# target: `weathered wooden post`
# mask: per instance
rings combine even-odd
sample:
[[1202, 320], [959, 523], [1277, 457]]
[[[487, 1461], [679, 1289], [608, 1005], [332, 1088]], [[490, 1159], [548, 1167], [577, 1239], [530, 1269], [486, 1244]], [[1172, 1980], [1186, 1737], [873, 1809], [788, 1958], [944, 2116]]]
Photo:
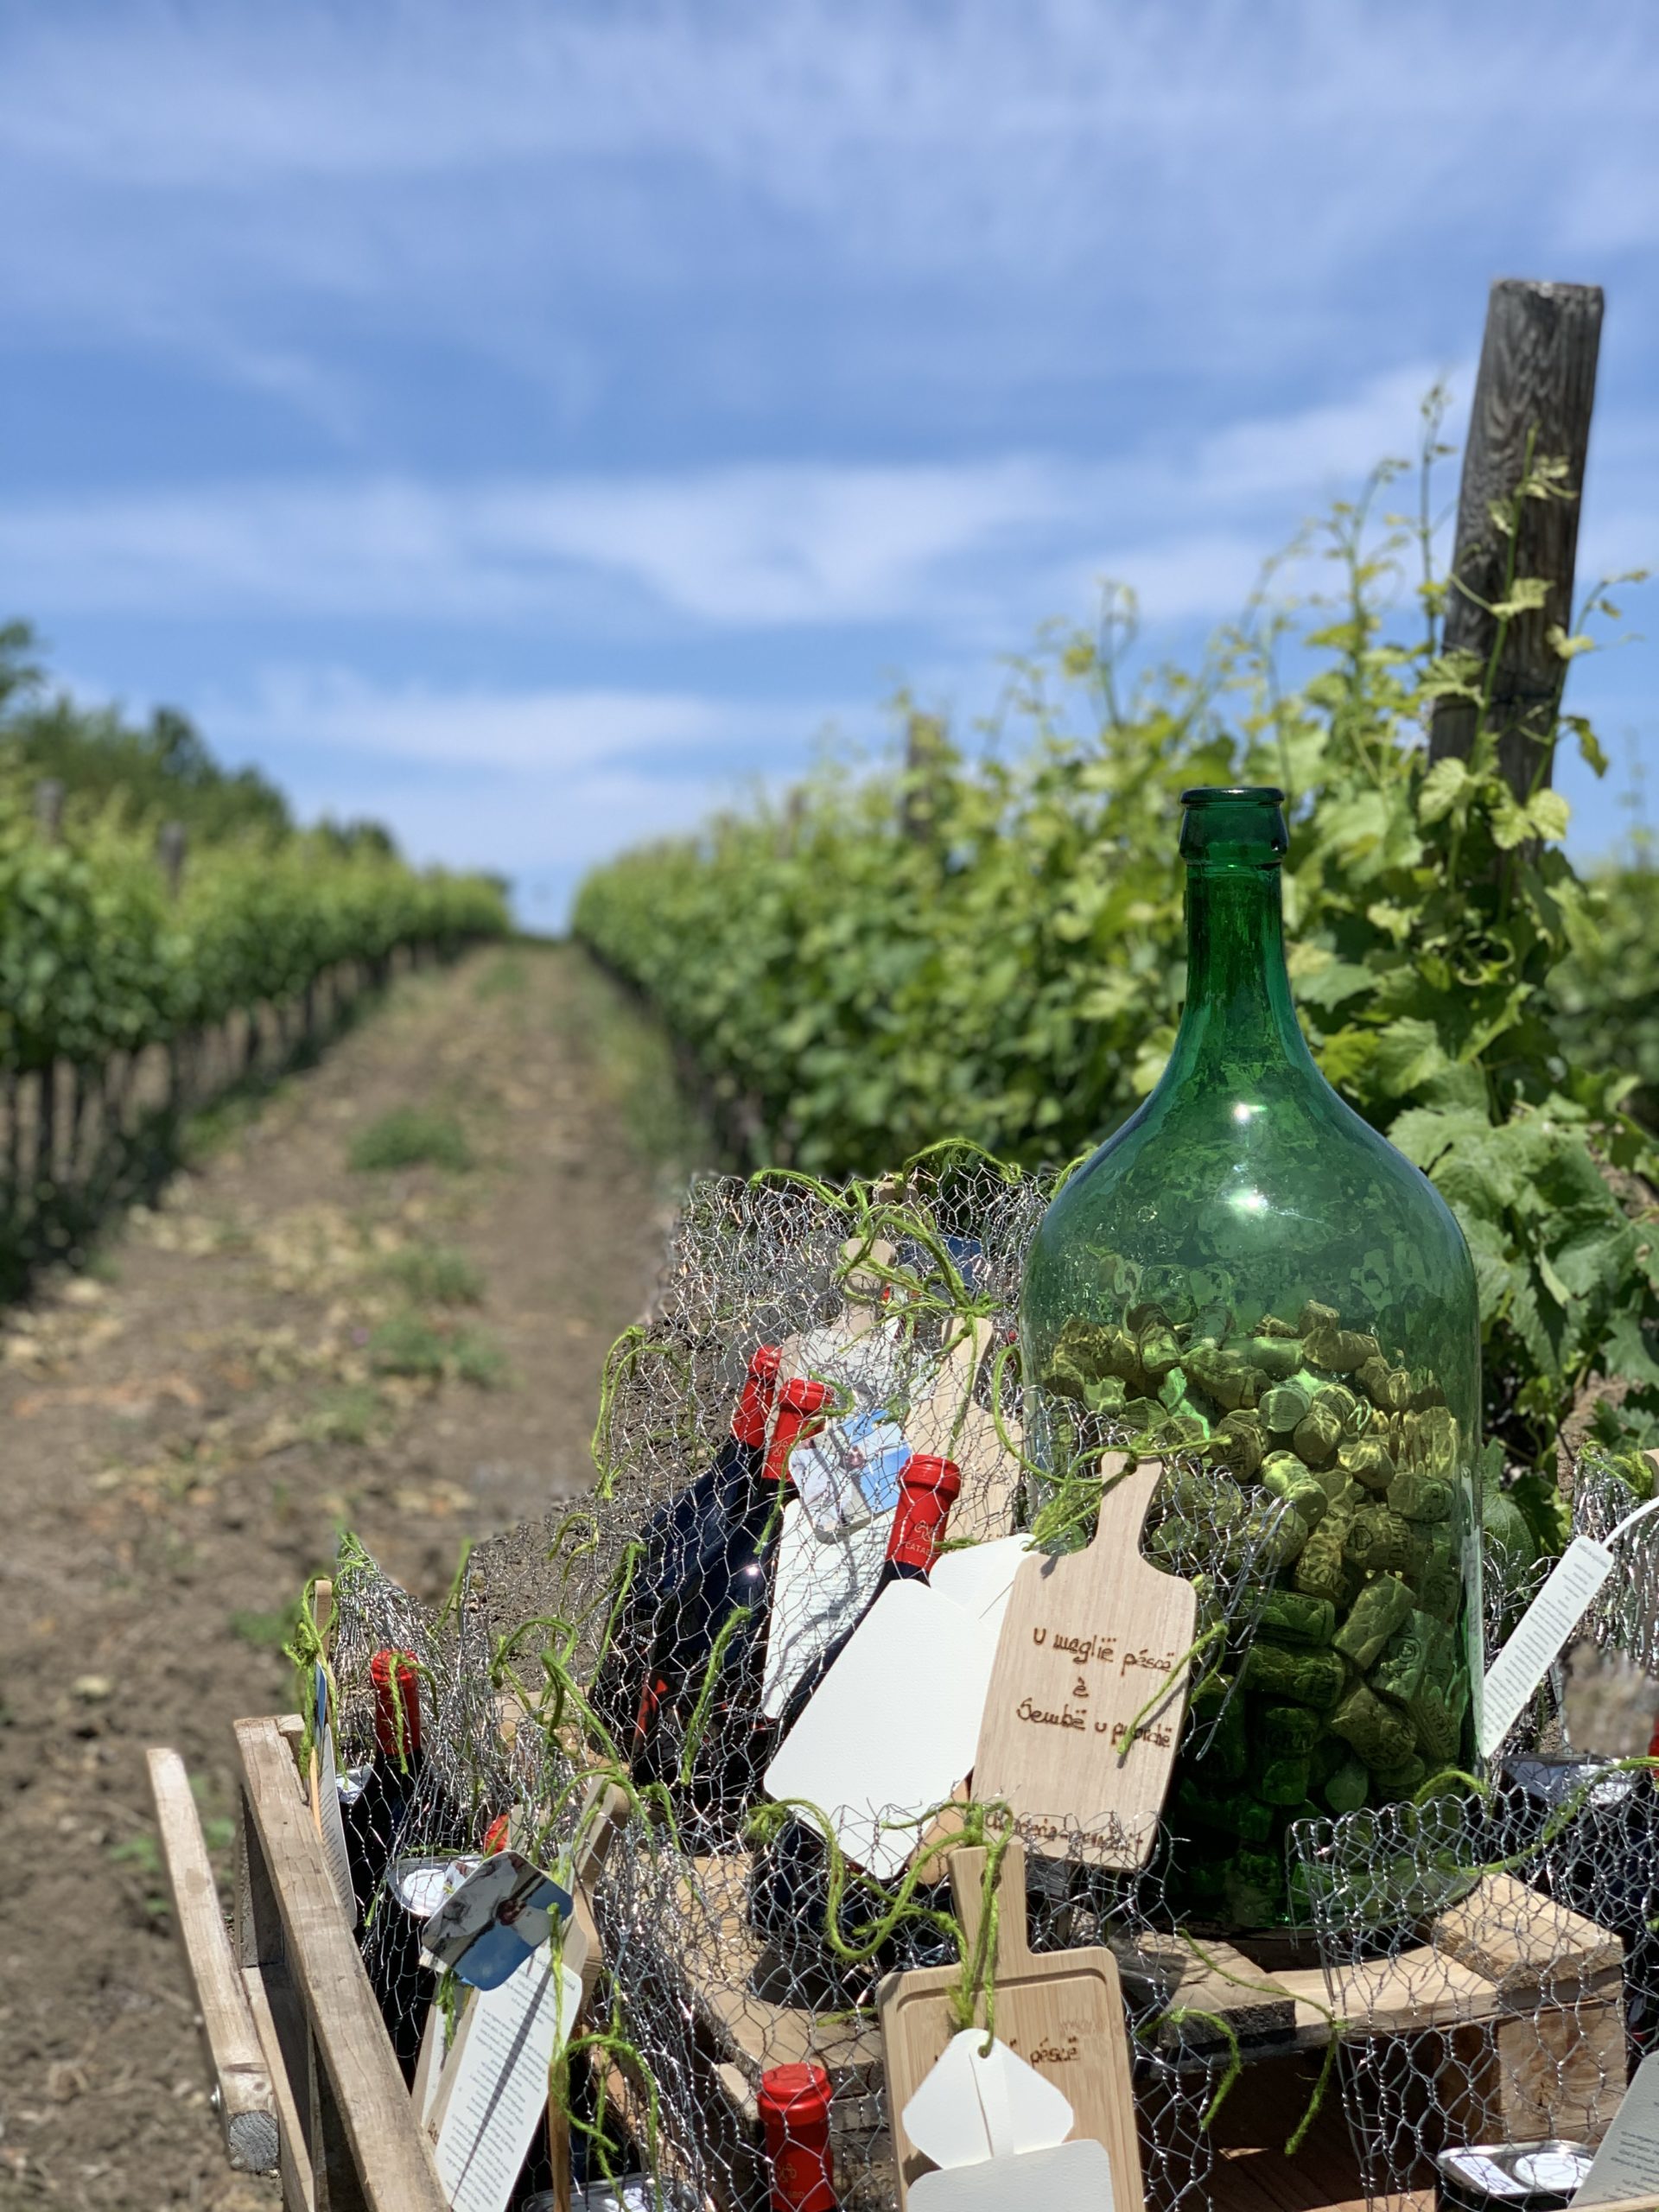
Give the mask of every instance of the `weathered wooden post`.
[[34, 793], [34, 805], [37, 827], [47, 842], [56, 842], [60, 836], [62, 815], [65, 798], [65, 785], [61, 780], [54, 778], [42, 778], [36, 782]]
[[185, 824], [175, 819], [161, 823], [157, 835], [157, 856], [168, 884], [169, 897], [176, 900], [180, 894], [188, 849], [188, 836]]
[[911, 709], [906, 718], [901, 823], [904, 835], [913, 842], [928, 843], [934, 838], [944, 784], [952, 758], [946, 724], [942, 717]]
[[[1456, 540], [1445, 612], [1444, 649], [1477, 654], [1484, 669], [1494, 651], [1497, 625], [1485, 608], [1502, 599], [1509, 543], [1491, 521], [1491, 506], [1511, 500], [1529, 459], [1565, 461], [1567, 497], [1526, 500], [1520, 521], [1516, 574], [1544, 578], [1549, 588], [1545, 604], [1511, 620], [1495, 674], [1491, 719], [1498, 734], [1497, 765], [1518, 799], [1550, 779], [1550, 750], [1567, 665], [1548, 639], [1553, 626], [1570, 635], [1581, 491], [1593, 400], [1604, 298], [1600, 287], [1503, 279], [1492, 284], [1462, 474]], [[1477, 709], [1464, 700], [1441, 700], [1434, 709], [1429, 759], [1470, 756], [1476, 735]]]

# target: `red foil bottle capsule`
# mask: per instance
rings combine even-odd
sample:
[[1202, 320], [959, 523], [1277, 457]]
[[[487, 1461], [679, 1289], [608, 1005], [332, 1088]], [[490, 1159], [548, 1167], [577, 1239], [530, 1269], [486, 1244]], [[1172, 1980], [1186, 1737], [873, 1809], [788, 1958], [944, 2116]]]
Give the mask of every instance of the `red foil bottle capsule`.
[[818, 2064], [794, 2063], [777, 2066], [762, 2073], [757, 2099], [765, 2129], [771, 2177], [772, 2212], [838, 2212], [830, 2142], [830, 2084], [826, 2069]]

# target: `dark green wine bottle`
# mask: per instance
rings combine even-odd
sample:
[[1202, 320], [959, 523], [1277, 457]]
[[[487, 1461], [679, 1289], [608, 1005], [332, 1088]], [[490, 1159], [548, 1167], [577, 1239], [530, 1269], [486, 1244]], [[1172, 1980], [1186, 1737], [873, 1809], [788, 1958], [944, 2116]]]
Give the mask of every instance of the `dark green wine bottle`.
[[1104, 1441], [1163, 1452], [1177, 1468], [1173, 1512], [1147, 1548], [1173, 1562], [1208, 1550], [1219, 1580], [1243, 1571], [1268, 1585], [1250, 1647], [1200, 1699], [1194, 1726], [1231, 1688], [1226, 1716], [1200, 1758], [1184, 1750], [1166, 1810], [1179, 1906], [1234, 1929], [1281, 1924], [1290, 1916], [1283, 1840], [1292, 1820], [1410, 1799], [1438, 1770], [1473, 1765], [1480, 1652], [1479, 1332], [1474, 1269], [1456, 1220], [1427, 1179], [1341, 1099], [1316, 1066], [1297, 1022], [1286, 968], [1279, 880], [1288, 834], [1275, 789], [1188, 791], [1179, 849], [1187, 866], [1187, 1002], [1166, 1071], [1142, 1107], [1069, 1179], [1047, 1211], [1029, 1256], [1020, 1316], [1026, 1373], [1039, 1385], [1038, 1437], [1057, 1478]]

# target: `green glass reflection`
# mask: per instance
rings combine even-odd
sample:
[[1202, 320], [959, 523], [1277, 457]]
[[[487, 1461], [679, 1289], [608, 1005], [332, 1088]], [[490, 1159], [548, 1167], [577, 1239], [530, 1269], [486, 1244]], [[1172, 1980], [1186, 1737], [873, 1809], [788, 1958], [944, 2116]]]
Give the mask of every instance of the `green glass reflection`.
[[[1480, 1643], [1478, 1433], [1479, 1333], [1473, 1268], [1456, 1220], [1425, 1177], [1344, 1103], [1317, 1069], [1296, 1020], [1284, 958], [1279, 868], [1288, 841], [1278, 791], [1201, 789], [1183, 795], [1189, 954], [1187, 1004], [1168, 1067], [1145, 1105], [1073, 1175], [1049, 1208], [1031, 1251], [1021, 1303], [1025, 1371], [1040, 1384], [1039, 1431], [1057, 1465], [1105, 1439], [1191, 1455], [1163, 1548], [1202, 1531], [1223, 1556], [1232, 1545], [1272, 1586], [1223, 1724], [1202, 1759], [1184, 1752], [1167, 1808], [1181, 1910], [1234, 1929], [1294, 1918], [1282, 1844], [1290, 1821], [1410, 1798], [1442, 1767], [1472, 1767]], [[1263, 1550], [1259, 1538], [1283, 1499], [1292, 1507]], [[1231, 1676], [1205, 1689], [1198, 1706], [1218, 1704]]]

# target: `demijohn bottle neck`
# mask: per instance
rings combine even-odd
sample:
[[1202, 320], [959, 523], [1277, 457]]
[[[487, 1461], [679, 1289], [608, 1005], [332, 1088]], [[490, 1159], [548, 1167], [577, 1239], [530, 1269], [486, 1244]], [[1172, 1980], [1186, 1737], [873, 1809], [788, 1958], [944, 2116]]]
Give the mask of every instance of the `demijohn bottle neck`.
[[1188, 817], [1181, 843], [1187, 861], [1186, 909], [1188, 957], [1185, 1006], [1168, 1071], [1177, 1080], [1214, 1061], [1280, 1062], [1302, 1071], [1315, 1069], [1295, 1014], [1285, 961], [1280, 862], [1286, 840], [1277, 791], [1207, 791], [1185, 794]]

